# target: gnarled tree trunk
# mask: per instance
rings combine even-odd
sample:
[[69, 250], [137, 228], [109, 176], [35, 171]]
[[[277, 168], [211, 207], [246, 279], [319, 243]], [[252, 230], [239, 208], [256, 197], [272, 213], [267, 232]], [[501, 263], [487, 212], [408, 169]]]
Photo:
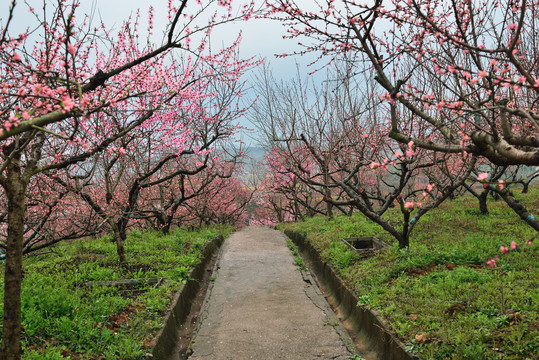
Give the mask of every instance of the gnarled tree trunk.
[[20, 338], [22, 329], [21, 320], [21, 299], [23, 244], [25, 211], [25, 203], [26, 181], [24, 180], [20, 165], [20, 154], [17, 154], [7, 166], [7, 175], [4, 187], [7, 198], [8, 212], [8, 227], [6, 249], [4, 281], [4, 305], [3, 334], [1, 354], [0, 358], [6, 360], [17, 360], [21, 358], [21, 347]]

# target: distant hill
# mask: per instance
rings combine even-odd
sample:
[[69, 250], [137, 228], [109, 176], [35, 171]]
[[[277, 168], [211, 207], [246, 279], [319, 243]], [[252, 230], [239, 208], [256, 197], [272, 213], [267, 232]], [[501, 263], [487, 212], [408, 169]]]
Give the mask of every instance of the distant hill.
[[246, 164], [244, 170], [244, 176], [249, 177], [249, 175], [253, 173], [255, 169], [260, 170], [257, 168], [261, 167], [260, 163], [264, 161], [266, 152], [263, 148], [254, 146], [248, 146], [245, 151], [249, 159], [246, 159]]
[[261, 162], [265, 160], [264, 155], [265, 157], [266, 152], [263, 148], [254, 146], [249, 146], [246, 150], [247, 155], [252, 158], [255, 162]]

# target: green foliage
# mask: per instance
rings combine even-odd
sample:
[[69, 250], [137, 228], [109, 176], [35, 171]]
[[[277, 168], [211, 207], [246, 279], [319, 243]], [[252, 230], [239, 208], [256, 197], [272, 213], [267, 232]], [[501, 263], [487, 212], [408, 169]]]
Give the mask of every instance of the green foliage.
[[308, 270], [304, 263], [302, 258], [299, 253], [298, 248], [293, 244], [291, 240], [287, 239], [286, 238], [287, 246], [292, 252], [294, 257], [294, 265], [295, 265], [300, 269], [298, 270], [304, 271]]
[[359, 355], [356, 354], [356, 355], [349, 356], [348, 359], [353, 360], [365, 360], [364, 358]]
[[338, 269], [342, 269], [350, 265], [351, 261], [359, 258], [358, 254], [342, 242], [340, 241], [332, 241], [328, 250], [327, 256], [332, 259], [332, 264]]
[[[118, 265], [114, 245], [107, 236], [96, 240], [85, 239], [57, 245], [53, 254], [25, 257], [22, 299], [24, 359], [64, 359], [70, 357], [78, 359], [96, 358], [140, 360], [149, 351], [148, 344], [162, 324], [163, 316], [171, 302], [174, 293], [186, 279], [191, 268], [200, 261], [201, 251], [208, 241], [220, 234], [226, 235], [233, 230], [229, 227], [203, 229], [196, 232], [179, 229], [164, 237], [161, 233], [132, 231], [125, 243], [128, 264], [125, 268]], [[159, 287], [145, 285], [133, 291], [106, 286], [86, 286], [87, 282], [145, 278], [161, 277], [167, 280]], [[4, 307], [0, 306], [0, 317]]]
[[[465, 196], [445, 203], [437, 209], [426, 214], [416, 226], [410, 240], [410, 249], [399, 250], [395, 241], [379, 227], [359, 214], [337, 216], [330, 220], [318, 216], [303, 222], [282, 224], [279, 228], [304, 233], [324, 259], [333, 265], [350, 288], [356, 289], [359, 300], [358, 305], [374, 308], [386, 318], [392, 329], [406, 344], [407, 348], [424, 359], [534, 359], [539, 349], [539, 268], [537, 261], [538, 240], [506, 255], [500, 253], [500, 245], [507, 246], [513, 241], [522, 245], [536, 233], [521, 220], [502, 202], [489, 202], [489, 216], [480, 215], [476, 198]], [[369, 258], [356, 260], [340, 239], [373, 235], [392, 245]], [[530, 210], [539, 208], [539, 188], [535, 187], [525, 199]], [[488, 268], [484, 263], [495, 256], [500, 256], [497, 268]], [[415, 343], [415, 337], [422, 333], [428, 334], [428, 343]], [[398, 224], [399, 218], [390, 212], [387, 219]]]
[[371, 300], [371, 296], [369, 295], [363, 295], [358, 298], [357, 306], [363, 306], [369, 304], [370, 300]]

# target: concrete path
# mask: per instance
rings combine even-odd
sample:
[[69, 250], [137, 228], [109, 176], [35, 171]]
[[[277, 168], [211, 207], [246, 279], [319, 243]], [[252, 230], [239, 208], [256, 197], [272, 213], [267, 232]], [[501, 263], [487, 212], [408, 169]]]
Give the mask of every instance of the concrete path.
[[223, 245], [221, 257], [218, 261], [215, 279], [210, 288], [200, 315], [191, 348], [193, 352], [189, 359], [335, 359], [342, 360], [349, 359], [355, 351], [353, 343], [309, 275], [303, 275], [293, 263], [294, 259], [286, 244], [285, 236], [280, 232], [264, 227], [248, 227], [230, 236]]

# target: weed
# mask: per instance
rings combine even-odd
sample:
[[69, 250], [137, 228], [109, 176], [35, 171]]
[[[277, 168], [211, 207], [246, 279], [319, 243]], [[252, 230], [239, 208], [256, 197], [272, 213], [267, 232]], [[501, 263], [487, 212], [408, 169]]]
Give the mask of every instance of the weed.
[[294, 258], [294, 264], [298, 267], [300, 271], [307, 271], [308, 269], [305, 265], [301, 256], [300, 256], [298, 248], [293, 243], [290, 239], [286, 239], [287, 247], [292, 251]]
[[339, 325], [339, 320], [336, 318], [327, 318], [327, 320], [324, 324], [324, 326], [328, 326], [335, 327]]
[[371, 300], [371, 296], [369, 295], [363, 295], [358, 298], [357, 306], [363, 306], [369, 304], [369, 303]]
[[365, 358], [364, 358], [359, 355], [355, 354], [356, 355], [348, 356], [347, 359], [354, 360], [365, 360]]

